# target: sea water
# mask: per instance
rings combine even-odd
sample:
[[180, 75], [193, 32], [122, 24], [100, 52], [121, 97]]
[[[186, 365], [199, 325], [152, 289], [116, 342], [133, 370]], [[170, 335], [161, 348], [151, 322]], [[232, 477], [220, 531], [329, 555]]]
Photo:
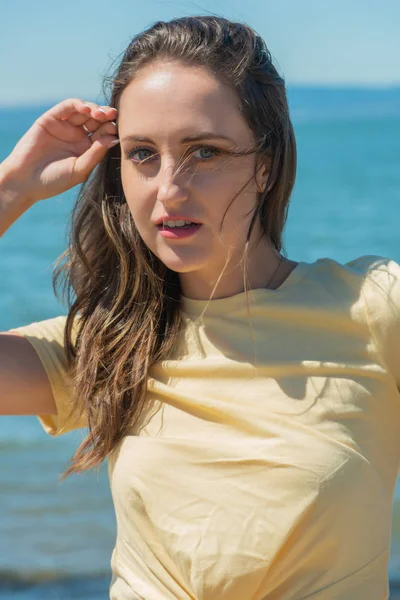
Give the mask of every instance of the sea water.
[[[298, 261], [312, 261], [322, 257], [330, 257], [343, 262], [364, 254], [375, 254], [393, 258], [400, 263], [400, 89], [372, 90], [348, 89], [288, 88], [289, 102], [298, 145], [298, 174], [291, 201], [285, 239], [288, 257]], [[0, 424], [0, 598], [26, 599], [107, 599], [110, 580], [110, 559], [115, 539], [116, 527], [105, 462], [99, 471], [70, 477], [59, 486], [58, 477], [86, 432], [78, 431], [53, 439], [46, 436], [35, 417], [2, 417]], [[78, 187], [60, 196], [39, 203], [22, 216], [0, 240], [0, 331], [66, 313], [66, 308], [58, 303], [54, 296], [51, 283], [52, 265], [65, 246], [68, 220]], [[0, 108], [0, 161], [4, 159], [18, 140], [40, 114], [50, 107]], [[390, 567], [389, 571], [392, 590], [400, 580], [400, 486], [394, 502]]]

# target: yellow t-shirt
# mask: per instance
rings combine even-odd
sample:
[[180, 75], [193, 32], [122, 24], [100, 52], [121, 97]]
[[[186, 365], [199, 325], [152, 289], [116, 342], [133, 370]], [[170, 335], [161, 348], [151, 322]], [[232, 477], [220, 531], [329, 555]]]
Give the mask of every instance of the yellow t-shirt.
[[[109, 596], [113, 600], [143, 599], [150, 600], [383, 600], [388, 598], [388, 562], [390, 550], [392, 504], [399, 467], [400, 451], [400, 267], [395, 261], [365, 255], [343, 265], [331, 259], [299, 264], [278, 290], [258, 289], [249, 292], [251, 328], [246, 308], [245, 293], [211, 301], [201, 319], [206, 302], [183, 298], [184, 329], [174, 354], [151, 369], [148, 385], [149, 419], [125, 437], [107, 461], [118, 534], [111, 559], [112, 577]], [[39, 416], [48, 434], [57, 435], [68, 405], [62, 344], [64, 316], [19, 328], [37, 350], [50, 377], [59, 417]]]

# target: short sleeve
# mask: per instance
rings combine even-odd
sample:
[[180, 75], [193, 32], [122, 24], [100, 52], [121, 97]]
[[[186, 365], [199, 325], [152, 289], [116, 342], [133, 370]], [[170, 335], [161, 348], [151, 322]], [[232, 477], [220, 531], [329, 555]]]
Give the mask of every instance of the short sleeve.
[[72, 382], [69, 374], [66, 356], [64, 348], [64, 332], [66, 321], [65, 315], [50, 319], [32, 323], [26, 326], [15, 328], [10, 331], [15, 331], [26, 338], [31, 344], [38, 355], [43, 365], [49, 379], [57, 409], [57, 415], [38, 415], [39, 420], [46, 433], [52, 436], [57, 436], [88, 425], [84, 416], [79, 418], [73, 416], [67, 423], [67, 419], [72, 408], [74, 396]]
[[362, 257], [359, 261], [363, 262], [365, 269], [364, 282], [362, 288], [362, 293], [367, 321], [379, 355], [388, 372], [394, 379], [400, 391], [400, 265], [392, 259], [380, 257]]

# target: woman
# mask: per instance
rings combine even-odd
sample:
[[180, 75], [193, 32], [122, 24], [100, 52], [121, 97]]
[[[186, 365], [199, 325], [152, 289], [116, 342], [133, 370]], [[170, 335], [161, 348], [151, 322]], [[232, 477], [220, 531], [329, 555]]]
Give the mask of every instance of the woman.
[[387, 567], [390, 549], [391, 512], [400, 454], [399, 348], [399, 266], [392, 260], [364, 255], [345, 264], [323, 258], [311, 264], [287, 259], [282, 253], [282, 236], [296, 169], [296, 149], [284, 85], [261, 38], [248, 26], [215, 17], [189, 17], [158, 23], [132, 40], [111, 82], [109, 107], [69, 98], [40, 116], [0, 167], [1, 226], [3, 231], [33, 204], [83, 182], [74, 211], [69, 248], [55, 271], [55, 283], [65, 282], [69, 300], [68, 315], [18, 328], [0, 335], [1, 413], [6, 414], [37, 414], [46, 432], [54, 436], [88, 425], [89, 432], [64, 475], [99, 466], [106, 457], [118, 525], [110, 590], [111, 599], [298, 600], [312, 597], [319, 600], [381, 600], [388, 597]]

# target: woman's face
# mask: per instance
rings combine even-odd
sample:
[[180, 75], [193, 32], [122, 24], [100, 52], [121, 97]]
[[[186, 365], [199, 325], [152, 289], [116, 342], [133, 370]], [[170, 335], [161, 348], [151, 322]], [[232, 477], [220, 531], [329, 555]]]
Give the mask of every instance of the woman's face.
[[[238, 98], [234, 92], [205, 69], [174, 62], [155, 62], [141, 69], [121, 95], [118, 120], [119, 138], [121, 142], [121, 174], [124, 193], [138, 231], [145, 243], [160, 260], [173, 271], [199, 277], [208, 282], [216, 280], [225, 264], [228, 255], [233, 251], [233, 260], [242, 258], [247, 233], [257, 198], [257, 184], [254, 178], [255, 155], [236, 157], [223, 153], [236, 148], [251, 149], [254, 143], [253, 134], [240, 111]], [[164, 231], [156, 224], [161, 217], [174, 221], [182, 219], [202, 224], [193, 233], [185, 236], [173, 229]], [[258, 185], [265, 183], [267, 174], [264, 169], [259, 176]], [[221, 232], [221, 224], [228, 205], [237, 194], [226, 215]]]

